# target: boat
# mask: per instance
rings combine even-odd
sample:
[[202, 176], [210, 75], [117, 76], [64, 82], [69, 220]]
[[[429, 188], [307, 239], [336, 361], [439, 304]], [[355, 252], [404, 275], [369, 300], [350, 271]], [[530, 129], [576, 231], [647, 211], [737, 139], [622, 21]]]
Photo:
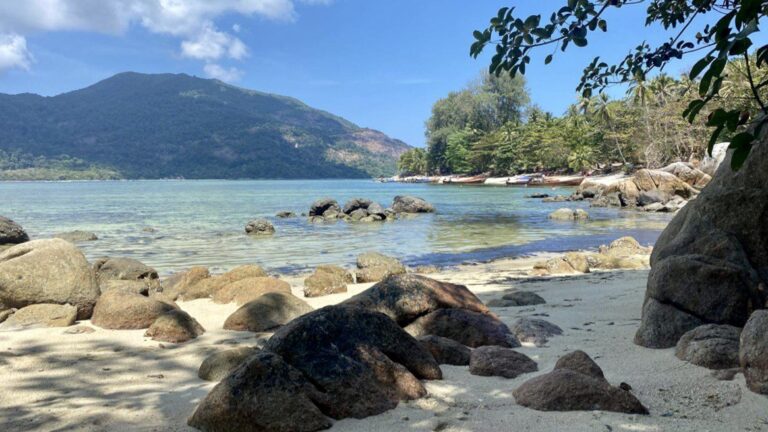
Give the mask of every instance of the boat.
[[519, 175], [511, 177], [507, 180], [506, 184], [509, 186], [524, 186], [529, 184], [536, 176], [526, 174], [524, 175]]
[[446, 179], [443, 183], [452, 184], [480, 184], [484, 183], [488, 176], [484, 175], [476, 175], [478, 176], [466, 177], [457, 177]]
[[585, 177], [583, 176], [542, 176], [542, 177], [531, 180], [530, 185], [556, 186], [577, 186], [581, 184]]
[[487, 178], [484, 182], [485, 185], [493, 185], [502, 186], [506, 185], [510, 177], [489, 177], [491, 178]]

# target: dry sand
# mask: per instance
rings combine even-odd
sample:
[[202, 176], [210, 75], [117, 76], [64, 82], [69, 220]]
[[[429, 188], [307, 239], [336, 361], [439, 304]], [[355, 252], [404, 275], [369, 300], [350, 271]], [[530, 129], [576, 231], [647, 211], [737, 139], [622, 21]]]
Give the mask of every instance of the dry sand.
[[[533, 307], [493, 309], [508, 324], [518, 317], [536, 315], [562, 327], [565, 335], [552, 338], [546, 347], [524, 347], [519, 350], [538, 362], [541, 374], [550, 371], [559, 356], [580, 348], [595, 358], [612, 384], [630, 383], [636, 396], [652, 411], [649, 417], [602, 412], [540, 412], [517, 406], [511, 393], [518, 385], [537, 374], [527, 374], [512, 380], [470, 375], [467, 367], [443, 366], [444, 380], [427, 383], [429, 397], [400, 404], [398, 408], [370, 418], [338, 420], [331, 431], [768, 431], [768, 398], [747, 391], [741, 373], [732, 381], [717, 381], [708, 370], [675, 359], [674, 349], [652, 350], [636, 346], [631, 341], [638, 324], [647, 271], [617, 271], [558, 278], [521, 278], [521, 268], [530, 268], [530, 262], [505, 260], [446, 271], [431, 277], [466, 284], [485, 301], [500, 297], [506, 290], [521, 289], [538, 292], [548, 303]], [[151, 431], [190, 430], [185, 423], [197, 404], [215, 384], [197, 379], [197, 368], [207, 355], [230, 347], [259, 344], [270, 335], [222, 331], [223, 322], [236, 305], [217, 305], [208, 300], [198, 300], [179, 304], [201, 322], [208, 332], [194, 341], [180, 345], [162, 344], [143, 337], [144, 331], [111, 331], [98, 328], [91, 334], [65, 334], [63, 328], [0, 332], [0, 431], [44, 430]], [[370, 284], [353, 286], [349, 293], [308, 300], [315, 307], [335, 303], [367, 288]]]

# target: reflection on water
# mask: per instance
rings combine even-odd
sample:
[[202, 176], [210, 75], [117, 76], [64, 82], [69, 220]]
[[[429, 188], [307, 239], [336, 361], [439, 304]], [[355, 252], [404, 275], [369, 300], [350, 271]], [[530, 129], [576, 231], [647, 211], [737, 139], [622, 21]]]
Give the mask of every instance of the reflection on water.
[[[61, 232], [79, 229], [96, 232], [100, 240], [79, 245], [90, 259], [106, 255], [135, 257], [167, 274], [195, 265], [205, 265], [220, 271], [244, 263], [259, 263], [272, 270], [283, 272], [297, 271], [325, 263], [350, 264], [361, 251], [374, 250], [400, 257], [410, 264], [434, 263], [449, 265], [468, 260], [481, 260], [536, 252], [595, 247], [622, 235], [634, 235], [651, 244], [669, 220], [669, 215], [589, 208], [591, 219], [585, 222], [561, 222], [548, 220], [547, 215], [558, 207], [587, 207], [588, 203], [547, 203], [523, 197], [532, 193], [569, 194], [571, 189], [453, 186], [414, 184], [382, 184], [364, 180], [294, 181], [138, 181], [39, 183], [0, 183], [0, 213], [21, 223], [34, 239]], [[373, 224], [344, 222], [311, 224], [304, 218], [276, 219], [274, 213], [283, 210], [305, 213], [313, 200], [327, 195], [342, 202], [353, 197], [367, 197], [389, 206], [394, 196], [402, 194], [418, 195], [435, 204], [439, 213], [405, 218], [394, 222]], [[276, 225], [277, 233], [274, 237], [250, 238], [243, 233], [244, 224], [256, 217], [268, 217]]]

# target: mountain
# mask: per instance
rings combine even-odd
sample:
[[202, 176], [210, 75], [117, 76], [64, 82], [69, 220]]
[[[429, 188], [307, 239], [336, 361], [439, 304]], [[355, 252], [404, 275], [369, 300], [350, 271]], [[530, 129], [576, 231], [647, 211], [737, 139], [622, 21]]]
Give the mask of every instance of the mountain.
[[86, 88], [52, 97], [44, 97], [34, 94], [0, 95], [0, 167], [6, 178], [33, 170], [91, 172], [95, 177], [154, 178], [357, 178], [394, 174], [397, 159], [409, 146], [378, 131], [360, 127], [340, 117], [312, 108], [293, 98], [244, 89], [215, 80], [198, 78], [182, 74], [143, 74], [129, 72], [116, 75]]

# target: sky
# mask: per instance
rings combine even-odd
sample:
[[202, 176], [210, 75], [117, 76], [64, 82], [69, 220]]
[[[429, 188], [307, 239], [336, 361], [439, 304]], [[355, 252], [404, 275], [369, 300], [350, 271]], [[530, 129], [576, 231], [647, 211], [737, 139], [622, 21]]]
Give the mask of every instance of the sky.
[[[0, 0], [0, 93], [34, 93], [50, 96], [82, 88], [120, 72], [177, 73], [220, 79], [242, 87], [295, 97], [314, 107], [337, 114], [361, 126], [375, 128], [416, 147], [425, 145], [424, 126], [434, 102], [477, 78], [489, 63], [489, 54], [475, 60], [468, 56], [473, 30], [484, 28], [501, 6], [516, 6], [520, 16], [541, 13], [545, 18], [564, 4], [566, 0], [22, 0]], [[586, 48], [570, 47], [566, 53], [558, 52], [550, 66], [542, 64], [547, 51], [534, 58], [525, 75], [533, 101], [545, 110], [560, 115], [575, 98], [575, 88], [585, 65], [597, 55], [609, 62], [619, 60], [644, 39], [653, 45], [668, 40], [660, 27], [644, 27], [645, 4], [616, 9], [607, 14], [608, 34], [595, 34]], [[674, 63], [667, 73], [682, 74], [696, 59]], [[618, 88], [613, 96], [623, 95]]]

